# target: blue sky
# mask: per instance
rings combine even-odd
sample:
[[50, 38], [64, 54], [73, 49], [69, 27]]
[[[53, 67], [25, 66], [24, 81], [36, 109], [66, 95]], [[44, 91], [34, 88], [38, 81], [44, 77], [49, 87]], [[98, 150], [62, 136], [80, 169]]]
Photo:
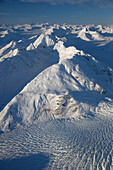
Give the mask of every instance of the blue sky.
[[51, 24], [58, 23], [63, 24], [61, 23], [74, 24], [95, 24], [95, 25], [99, 24], [106, 25], [113, 24], [113, 0], [0, 0], [0, 23], [3, 24], [15, 24], [34, 23], [38, 23], [47, 22]]

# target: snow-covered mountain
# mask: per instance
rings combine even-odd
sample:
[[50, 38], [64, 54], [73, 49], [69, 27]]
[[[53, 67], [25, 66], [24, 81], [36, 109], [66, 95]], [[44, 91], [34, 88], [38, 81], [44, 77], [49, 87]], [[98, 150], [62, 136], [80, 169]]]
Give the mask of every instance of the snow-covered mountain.
[[[75, 41], [83, 41], [87, 43], [87, 41], [94, 45], [98, 48], [98, 46], [108, 46], [109, 50], [109, 43], [112, 43], [113, 37], [112, 33], [113, 29], [112, 27], [103, 27], [99, 26], [95, 27], [91, 25], [85, 26], [69, 26], [65, 25], [61, 26], [57, 25], [52, 26], [46, 25], [35, 25], [31, 26], [29, 25], [17, 26], [5, 28], [9, 34], [5, 34], [2, 30], [1, 40], [10, 39], [9, 43], [3, 46], [0, 50], [0, 74], [1, 72], [0, 81], [0, 103], [1, 109], [0, 124], [3, 131], [10, 127], [11, 129], [20, 124], [30, 124], [37, 120], [41, 121], [50, 119], [72, 117], [74, 118], [83, 116], [90, 117], [95, 116], [97, 109], [102, 102], [112, 101], [113, 97], [113, 70], [104, 64], [104, 57], [102, 63], [101, 63], [95, 59], [96, 57], [84, 52], [85, 46], [83, 50], [79, 50], [74, 46], [70, 45]], [[21, 40], [18, 39], [18, 34], [23, 35]], [[104, 36], [104, 33], [111, 34], [109, 35]], [[10, 36], [13, 32], [12, 41]], [[35, 34], [36, 30], [38, 30], [38, 34]], [[28, 34], [34, 34], [31, 36]]]
[[[33, 136], [33, 130], [35, 137], [39, 130], [41, 137], [39, 136], [32, 142], [35, 147], [35, 140], [39, 141], [39, 149], [43, 150], [40, 140], [43, 139], [42, 142], [47, 153], [56, 154], [55, 159], [59, 159], [60, 155], [57, 155], [58, 142], [60, 138], [61, 150], [58, 152], [67, 152], [68, 158], [71, 157], [72, 162], [68, 162], [69, 166], [68, 165], [63, 155], [62, 161], [56, 164], [52, 162], [53, 158], [51, 157], [51, 167], [55, 168], [68, 167], [74, 167], [79, 168], [82, 166], [77, 161], [81, 161], [80, 156], [76, 156], [74, 146], [79, 147], [77, 143], [74, 145], [74, 135], [80, 139], [80, 149], [82, 144], [81, 134], [86, 135], [83, 141], [87, 142], [86, 138], [94, 142], [94, 147], [93, 145], [86, 149], [90, 152], [90, 147], [96, 148], [94, 153], [90, 153], [91, 157], [95, 156], [91, 164], [92, 168], [110, 168], [112, 165], [111, 161], [113, 153], [111, 139], [112, 133], [113, 107], [113, 26], [90, 25], [84, 26], [62, 24], [64, 25], [51, 25], [47, 24], [40, 24], [8, 26], [0, 25], [0, 131], [10, 133], [14, 139], [12, 147], [16, 139], [15, 136], [16, 132], [20, 137], [21, 141], [25, 140], [23, 133]], [[104, 157], [100, 156], [97, 162], [96, 154], [103, 145], [99, 144], [96, 140], [97, 138], [101, 142], [109, 140], [110, 151], [105, 153], [106, 157], [104, 162]], [[12, 155], [14, 158], [15, 153], [20, 154], [20, 147], [21, 143], [20, 141], [17, 151], [15, 147], [14, 153], [8, 150], [4, 151], [1, 144], [1, 155], [0, 159], [7, 159]], [[87, 156], [86, 151], [83, 150], [82, 164], [87, 168], [90, 166], [83, 163]], [[8, 133], [1, 134], [0, 141], [11, 138], [4, 135]], [[45, 138], [47, 132], [52, 145], [49, 149], [49, 140]], [[67, 149], [62, 146], [65, 138]], [[54, 144], [53, 138], [57, 138], [55, 142], [56, 150], [53, 146]], [[35, 153], [34, 148], [32, 148], [30, 154]], [[93, 135], [88, 137], [90, 130]], [[7, 152], [9, 153], [9, 157], [4, 154]], [[72, 157], [75, 153], [76, 160]], [[99, 148], [95, 147], [95, 143], [99, 146]], [[101, 127], [103, 128], [103, 132], [101, 134]], [[77, 155], [81, 152], [76, 151]], [[105, 131], [105, 137], [102, 135]], [[50, 134], [54, 133], [52, 138]], [[52, 147], [55, 149], [48, 150]], [[23, 154], [27, 154], [26, 150]], [[71, 150], [73, 154], [69, 154]], [[77, 131], [79, 128], [80, 134]], [[86, 156], [83, 156], [85, 151]], [[62, 133], [64, 137], [62, 140]], [[83, 147], [84, 150], [86, 143]], [[107, 133], [109, 130], [109, 136]], [[67, 136], [64, 135], [66, 132]], [[47, 150], [46, 143], [48, 147]], [[104, 155], [104, 150], [102, 154]]]

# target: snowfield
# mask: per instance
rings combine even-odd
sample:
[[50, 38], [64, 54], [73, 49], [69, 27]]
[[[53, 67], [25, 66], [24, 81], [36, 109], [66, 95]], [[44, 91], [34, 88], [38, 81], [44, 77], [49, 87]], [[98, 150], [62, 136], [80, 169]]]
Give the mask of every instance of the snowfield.
[[58, 25], [38, 24], [32, 25], [24, 24], [26, 25], [6, 26], [0, 26], [0, 113], [0, 169], [6, 170], [11, 169], [73, 169], [94, 170], [99, 169], [106, 170], [113, 169], [113, 26], [89, 25], [85, 26], [73, 25]]

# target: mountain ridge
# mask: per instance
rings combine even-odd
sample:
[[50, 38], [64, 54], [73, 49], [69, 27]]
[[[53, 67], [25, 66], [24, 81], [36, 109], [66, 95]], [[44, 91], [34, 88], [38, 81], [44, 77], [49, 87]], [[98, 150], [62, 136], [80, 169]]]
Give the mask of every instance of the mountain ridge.
[[[37, 28], [40, 33], [41, 34], [35, 35], [17, 42], [13, 40], [7, 45], [0, 50], [1, 58], [0, 57], [1, 71], [1, 86], [0, 88], [2, 93], [0, 96], [2, 102], [1, 105], [1, 113], [0, 122], [1, 130], [5, 131], [14, 128], [20, 124], [25, 125], [33, 123], [35, 120], [44, 121], [49, 120], [47, 119], [64, 118], [91, 117], [96, 115], [96, 110], [100, 109], [100, 103], [113, 102], [113, 70], [103, 63], [99, 61], [94, 57], [87, 53], [82, 50], [77, 49], [75, 45], [71, 46], [71, 39], [69, 42], [69, 36], [75, 35], [75, 43], [79, 37], [85, 43], [88, 41], [96, 41], [98, 48], [98, 43], [102, 44], [104, 42], [106, 45], [110, 40], [112, 44], [112, 37], [98, 38], [99, 32], [96, 34], [97, 29], [103, 33], [104, 32], [112, 33], [112, 31], [109, 31], [107, 26], [106, 31], [103, 31], [104, 28], [100, 27], [84, 26], [60, 26], [56, 25], [54, 26], [44, 25], [41, 29]], [[29, 32], [28, 26], [25, 25], [21, 27], [27, 35]], [[94, 38], [92, 39], [85, 39], [87, 32]], [[32, 30], [32, 25], [29, 29]], [[20, 27], [15, 27], [16, 30]], [[65, 45], [68, 44], [69, 46]]]

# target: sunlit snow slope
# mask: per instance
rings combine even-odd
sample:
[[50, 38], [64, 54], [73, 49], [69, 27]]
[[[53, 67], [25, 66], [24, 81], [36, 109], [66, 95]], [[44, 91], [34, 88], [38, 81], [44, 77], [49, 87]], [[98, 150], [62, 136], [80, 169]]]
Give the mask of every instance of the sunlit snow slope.
[[[113, 26], [106, 26], [104, 27], [100, 25], [96, 26], [92, 25], [83, 26], [73, 25], [52, 25], [44, 24], [7, 26], [1, 26], [0, 29], [0, 108], [0, 132], [8, 132], [3, 134], [2, 134], [0, 139], [1, 145], [0, 147], [1, 153], [0, 159], [9, 159], [10, 157], [15, 158], [37, 154], [41, 152], [45, 152], [44, 155], [38, 155], [38, 157], [44, 156], [48, 163], [45, 167], [57, 168], [94, 169], [107, 169], [112, 168], [113, 151], [112, 149], [113, 145], [112, 140], [113, 133], [112, 129], [113, 117], [113, 38]], [[2, 145], [3, 141], [8, 140], [12, 144], [12, 148], [16, 140], [15, 136], [16, 132], [19, 139], [17, 149], [16, 147], [12, 153], [10, 149], [7, 149], [10, 144], [6, 142]], [[7, 169], [1, 161], [0, 165], [3, 169]], [[21, 152], [21, 146], [27, 149]], [[9, 134], [11, 134], [13, 140], [10, 140]], [[25, 137], [28, 134], [28, 142]], [[39, 162], [35, 165], [39, 168]], [[44, 168], [41, 163], [40, 168]], [[36, 136], [40, 134], [43, 137]], [[36, 140], [38, 144], [38, 148], [36, 145]], [[79, 133], [75, 129], [79, 129]], [[107, 150], [108, 144], [109, 146], [108, 152]], [[27, 151], [29, 147], [31, 151]], [[32, 144], [28, 145], [30, 141]], [[5, 151], [3, 149], [5, 145]]]
[[[103, 102], [112, 101], [113, 93], [113, 72], [108, 66], [104, 64], [104, 58], [102, 63], [101, 63], [89, 54], [85, 53], [82, 49], [78, 50], [75, 46], [67, 46], [67, 44], [71, 44], [74, 39], [74, 36], [71, 40], [71, 36], [76, 35], [75, 42], [76, 42], [78, 37], [84, 42], [90, 41], [93, 45], [97, 42], [97, 48], [103, 44], [107, 44], [113, 40], [112, 33], [112, 27], [108, 29], [100, 27], [88, 26], [83, 27], [81, 26], [60, 26], [56, 25], [52, 26], [44, 25], [39, 26], [37, 25], [33, 26], [26, 25], [22, 26], [9, 27], [9, 34], [0, 37], [3, 42], [8, 39], [9, 43], [1, 48], [0, 52], [1, 56], [0, 61], [0, 74], [1, 72], [0, 81], [0, 102], [1, 109], [0, 124], [3, 131], [10, 127], [11, 129], [20, 124], [30, 124], [37, 119], [40, 121], [57, 118], [66, 117], [71, 117], [75, 118], [81, 116], [87, 116], [89, 117], [94, 116], [99, 105]], [[22, 39], [18, 41], [18, 34], [23, 35]], [[104, 36], [103, 32], [106, 32], [112, 36]], [[13, 34], [11, 40], [10, 34]], [[39, 33], [36, 34], [36, 29]], [[28, 34], [33, 34], [32, 36]]]

